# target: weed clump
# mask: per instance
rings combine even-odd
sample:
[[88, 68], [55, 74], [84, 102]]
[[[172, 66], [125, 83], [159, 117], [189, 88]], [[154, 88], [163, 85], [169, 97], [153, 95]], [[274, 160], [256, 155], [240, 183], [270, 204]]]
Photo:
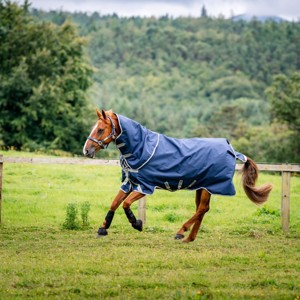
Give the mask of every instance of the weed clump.
[[265, 207], [260, 208], [262, 209], [258, 209], [258, 211], [256, 213], [257, 216], [265, 216], [263, 215], [271, 216], [280, 217], [280, 212], [279, 210], [275, 210], [269, 209]]
[[81, 217], [82, 221], [81, 224], [78, 218], [78, 211], [77, 204], [75, 203], [70, 203], [67, 205], [66, 212], [66, 217], [65, 222], [64, 222], [62, 227], [65, 229], [72, 230], [81, 230], [88, 229], [89, 227], [89, 220], [88, 216], [90, 209], [90, 203], [87, 201], [81, 204]]
[[90, 203], [87, 201], [86, 201], [81, 204], [81, 211], [82, 223], [82, 227], [84, 228], [88, 228], [90, 224], [89, 223], [88, 216], [90, 209]]

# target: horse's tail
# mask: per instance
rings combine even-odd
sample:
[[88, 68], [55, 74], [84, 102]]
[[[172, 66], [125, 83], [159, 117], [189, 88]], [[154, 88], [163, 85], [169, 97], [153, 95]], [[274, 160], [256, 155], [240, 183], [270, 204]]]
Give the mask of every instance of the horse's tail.
[[267, 201], [269, 194], [272, 189], [272, 185], [270, 184], [265, 184], [261, 186], [257, 187], [255, 185], [256, 180], [258, 176], [258, 168], [256, 164], [252, 159], [248, 158], [244, 165], [242, 169], [242, 182], [244, 190], [249, 199], [256, 204], [259, 205]]

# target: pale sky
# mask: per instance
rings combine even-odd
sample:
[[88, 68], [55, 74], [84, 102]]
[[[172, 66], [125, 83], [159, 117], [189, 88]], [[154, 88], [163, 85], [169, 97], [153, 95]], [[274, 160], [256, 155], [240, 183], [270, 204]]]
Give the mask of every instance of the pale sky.
[[[205, 5], [209, 16], [217, 17], [221, 14], [226, 17], [245, 13], [258, 16], [261, 15], [276, 15], [288, 20], [299, 21], [300, 17], [300, 0], [30, 0], [31, 7], [49, 10], [82, 11], [91, 13], [96, 11], [102, 15], [112, 14], [115, 13], [119, 15], [128, 17], [133, 16], [149, 17], [153, 16], [157, 17], [162, 16], [167, 14], [174, 17], [183, 16], [192, 16], [197, 17], [200, 15], [202, 6]], [[17, 0], [20, 4], [24, 2], [21, 0]]]

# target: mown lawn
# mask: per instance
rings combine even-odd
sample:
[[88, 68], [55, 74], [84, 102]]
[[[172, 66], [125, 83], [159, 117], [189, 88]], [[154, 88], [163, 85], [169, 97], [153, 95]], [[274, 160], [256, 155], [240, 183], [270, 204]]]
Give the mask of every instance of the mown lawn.
[[[147, 223], [142, 233], [132, 230], [121, 208], [116, 214], [108, 236], [100, 239], [95, 238], [97, 229], [104, 218], [112, 200], [120, 185], [120, 168], [114, 167], [59, 165], [4, 164], [2, 222], [0, 228], [0, 299], [204, 299], [300, 299], [300, 178], [292, 177], [291, 190], [291, 230], [285, 235], [280, 228], [280, 199], [281, 175], [260, 174], [260, 182], [273, 182], [274, 189], [268, 202], [261, 208], [254, 205], [246, 198], [240, 185], [240, 176], [235, 177], [236, 197], [213, 196], [209, 213], [205, 216], [202, 228], [195, 242], [186, 244], [174, 240], [173, 236], [183, 222], [194, 213], [194, 192], [182, 191], [174, 193], [159, 191], [147, 198]], [[91, 229], [76, 231], [62, 229], [68, 203], [75, 202], [79, 205], [87, 200], [91, 206], [89, 218]], [[133, 209], [137, 214], [137, 205], [133, 204]]]

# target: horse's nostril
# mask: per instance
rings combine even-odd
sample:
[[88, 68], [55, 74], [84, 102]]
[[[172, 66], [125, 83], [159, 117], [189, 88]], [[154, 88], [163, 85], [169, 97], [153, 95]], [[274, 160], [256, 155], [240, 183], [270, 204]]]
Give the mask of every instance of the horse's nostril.
[[89, 149], [84, 149], [83, 153], [84, 155], [85, 156], [90, 158], [94, 158], [95, 153], [93, 149], [87, 150]]
[[88, 155], [88, 150], [87, 149], [83, 149], [83, 155], [86, 156]]

